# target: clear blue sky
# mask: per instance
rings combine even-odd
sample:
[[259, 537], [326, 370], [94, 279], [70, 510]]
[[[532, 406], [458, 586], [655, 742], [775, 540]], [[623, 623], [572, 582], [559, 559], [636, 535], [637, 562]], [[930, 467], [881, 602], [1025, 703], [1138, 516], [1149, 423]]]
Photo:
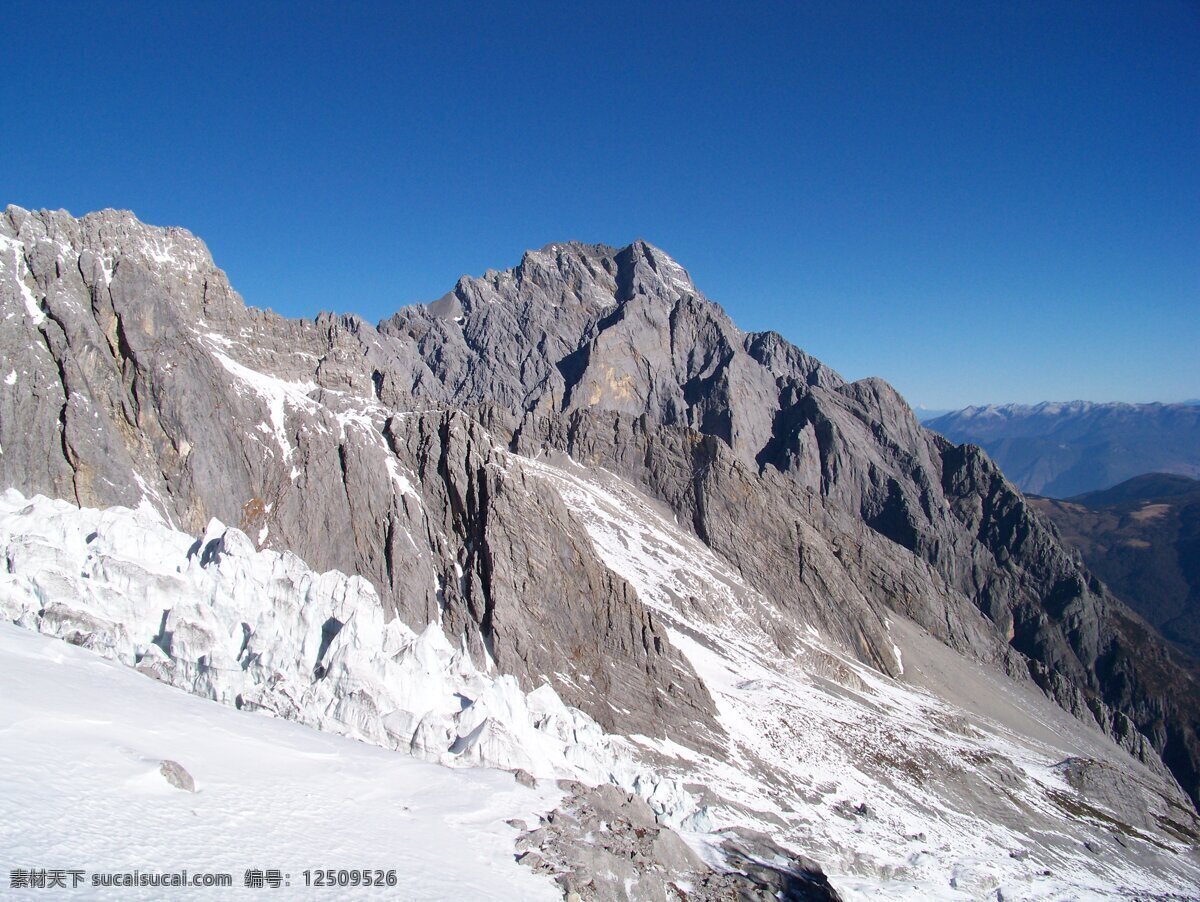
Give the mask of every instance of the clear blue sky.
[[573, 238], [621, 245], [642, 236], [673, 254], [744, 329], [775, 329], [851, 378], [880, 374], [917, 405], [952, 408], [970, 403], [1053, 399], [1172, 400], [1200, 396], [1200, 4], [1193, 2], [968, 3], [604, 4], [440, 4], [8, 3], [4, 15], [0, 202], [84, 212], [108, 206], [132, 209], [148, 223], [185, 226], [204, 238], [248, 302], [294, 316], [331, 308], [379, 319], [405, 303], [441, 296], [461, 274], [514, 265], [524, 249]]

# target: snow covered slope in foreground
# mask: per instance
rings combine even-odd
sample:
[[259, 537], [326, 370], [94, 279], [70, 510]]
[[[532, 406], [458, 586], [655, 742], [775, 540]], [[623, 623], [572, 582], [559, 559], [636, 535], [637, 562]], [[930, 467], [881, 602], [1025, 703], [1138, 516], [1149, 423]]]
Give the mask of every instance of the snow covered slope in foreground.
[[[27, 891], [38, 898], [184, 899], [255, 898], [279, 891], [243, 888], [246, 869], [279, 869], [291, 882], [285, 898], [423, 899], [482, 898], [550, 900], [562, 897], [552, 880], [514, 862], [513, 844], [518, 832], [504, 821], [530, 818], [553, 807], [561, 794], [547, 783], [530, 790], [502, 771], [479, 769], [452, 770], [359, 742], [220, 706], [159, 684], [117, 664], [57, 640], [0, 623], [0, 864], [7, 889], [11, 869], [84, 869], [86, 882], [78, 891]], [[92, 874], [165, 872], [230, 873], [234, 888], [91, 887]], [[366, 889], [304, 888], [304, 869], [395, 869], [397, 886]], [[172, 787], [158, 771], [164, 758], [180, 763], [195, 779], [195, 793]]]
[[[639, 794], [718, 869], [732, 864], [724, 842], [746, 827], [817, 860], [844, 898], [1194, 898], [1200, 878], [1195, 819], [1180, 792], [1032, 690], [961, 658], [898, 616], [888, 625], [905, 672], [899, 682], [879, 675], [811, 633], [786, 653], [771, 640], [770, 606], [695, 537], [612, 473], [579, 467], [561, 455], [531, 459], [504, 452], [502, 462], [550, 485], [584, 526], [607, 567], [624, 576], [663, 621], [717, 701], [723, 748], [706, 754], [670, 740], [608, 735], [586, 715], [562, 704], [548, 683], [530, 692], [450, 644], [436, 622], [418, 636], [395, 619], [385, 623], [379, 598], [367, 581], [333, 572], [317, 575], [292, 554], [256, 550], [245, 534], [215, 522], [197, 539], [169, 528], [153, 511], [93, 510], [9, 491], [0, 496], [0, 618], [80, 645], [193, 693], [453, 765], [523, 768], [541, 776], [616, 783]], [[61, 861], [30, 860], [28, 866], [71, 867], [71, 842], [98, 843], [87, 864], [153, 868], [154, 835], [175, 836], [154, 806], [177, 804], [156, 771], [161, 758], [178, 759], [204, 787], [224, 785], [229, 806], [245, 790], [230, 826], [197, 822], [186, 847], [205, 863], [224, 848], [255, 851], [253, 842], [227, 843], [223, 832], [265, 833], [294, 806], [269, 867], [365, 867], [391, 848], [383, 815], [329, 806], [362, 793], [382, 810], [413, 803], [371, 787], [372, 773], [415, 766], [401, 756], [321, 737], [286, 740], [276, 769], [267, 737], [248, 746], [270, 772], [237, 775], [236, 724], [286, 738], [284, 726], [187, 699], [62, 644], [44, 653], [72, 665], [50, 668], [6, 626], [0, 653], [3, 771], [23, 818], [0, 827], [0, 850], [47, 854], [44, 836], [61, 836]], [[474, 805], [493, 821], [513, 807], [552, 803], [544, 794], [516, 804], [510, 775], [434, 770], [430, 786], [443, 780], [453, 822]], [[424, 897], [459, 896], [457, 842], [429, 830]], [[135, 809], [155, 830], [120, 836], [104, 819], [112, 806]], [[188, 716], [160, 717], [143, 697], [176, 699]], [[329, 752], [292, 754], [302, 744], [362, 751], [364, 765]], [[307, 850], [345, 850], [343, 857], [293, 863]], [[520, 898], [524, 890], [499, 886], [490, 897]], [[348, 857], [355, 849], [373, 850], [370, 861]]]

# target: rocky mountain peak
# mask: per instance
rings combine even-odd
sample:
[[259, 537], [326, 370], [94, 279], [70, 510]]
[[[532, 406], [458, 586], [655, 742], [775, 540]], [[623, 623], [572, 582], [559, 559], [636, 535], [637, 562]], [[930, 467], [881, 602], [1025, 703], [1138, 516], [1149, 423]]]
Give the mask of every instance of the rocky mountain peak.
[[[357, 574], [371, 581], [387, 611], [417, 629], [437, 621], [451, 639], [535, 689], [540, 677], [607, 728], [619, 723], [649, 735], [670, 729], [699, 748], [721, 742], [711, 697], [659, 618], [676, 602], [713, 619], [744, 611], [782, 657], [794, 654], [810, 631], [876, 671], [899, 679], [905, 668], [894, 625], [902, 618], [948, 649], [1040, 689], [1162, 774], [1161, 754], [1195, 799], [1200, 791], [1200, 747], [1191, 678], [1148, 631], [1069, 553], [985, 454], [922, 431], [895, 390], [878, 380], [849, 383], [775, 333], [743, 334], [668, 255], [641, 240], [621, 249], [569, 243], [530, 252], [512, 269], [464, 278], [440, 301], [404, 308], [375, 328], [351, 316], [292, 321], [243, 307], [199, 243], [184, 231], [157, 230], [110, 211], [83, 218], [10, 210], [0, 221], [0, 301], [5, 377], [0, 383], [0, 483], [97, 507], [147, 505], [179, 525], [202, 530], [214, 516], [273, 548], [294, 551], [313, 567]], [[673, 563], [678, 582], [652, 610], [628, 578], [630, 534], [602, 541], [584, 522], [605, 522], [618, 495], [687, 534], [689, 561], [699, 549], [740, 586], [735, 601], [718, 600]], [[579, 480], [610, 480], [590, 494], [600, 512], [579, 513]]]
[[121, 258], [134, 260], [157, 271], [185, 274], [205, 274], [217, 270], [205, 243], [186, 229], [178, 227], [158, 227], [144, 224], [129, 210], [104, 209], [76, 219], [65, 210], [32, 212], [10, 204], [5, 211], [0, 229], [20, 241], [35, 253], [45, 246], [47, 252], [78, 257], [86, 250], [110, 273]]
[[626, 294], [642, 294], [667, 297], [702, 296], [685, 269], [661, 249], [639, 239], [618, 253], [615, 258], [619, 265], [627, 268], [628, 274], [624, 280]]
[[491, 305], [504, 304], [521, 308], [577, 308], [586, 313], [605, 311], [641, 295], [671, 302], [687, 296], [702, 297], [685, 269], [664, 252], [644, 241], [638, 240], [622, 249], [573, 241], [549, 244], [540, 249], [526, 251], [517, 265], [504, 271], [488, 270], [480, 277], [463, 275], [449, 294], [428, 306], [432, 314], [440, 318], [455, 319]]

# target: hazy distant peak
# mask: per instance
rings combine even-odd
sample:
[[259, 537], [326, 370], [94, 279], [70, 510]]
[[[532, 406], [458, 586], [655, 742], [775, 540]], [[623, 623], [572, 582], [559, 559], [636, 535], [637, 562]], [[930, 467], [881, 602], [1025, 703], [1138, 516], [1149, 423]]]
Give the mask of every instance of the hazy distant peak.
[[1136, 412], [1166, 410], [1174, 408], [1196, 406], [1196, 402], [1187, 401], [1174, 403], [1154, 402], [1139, 403], [1123, 402], [1099, 402], [1075, 400], [1071, 401], [1043, 401], [1032, 405], [1016, 403], [972, 405], [956, 411], [948, 411], [943, 416], [958, 419], [1052, 417], [1098, 413]]
[[1025, 491], [1056, 497], [1067, 497], [1112, 486], [1131, 477], [1154, 470], [1189, 476], [1200, 476], [1200, 408], [1185, 404], [1074, 401], [1044, 402], [1033, 405], [1012, 404], [975, 406], [927, 420], [924, 425], [953, 441], [980, 445], [1000, 464], [1006, 475]]

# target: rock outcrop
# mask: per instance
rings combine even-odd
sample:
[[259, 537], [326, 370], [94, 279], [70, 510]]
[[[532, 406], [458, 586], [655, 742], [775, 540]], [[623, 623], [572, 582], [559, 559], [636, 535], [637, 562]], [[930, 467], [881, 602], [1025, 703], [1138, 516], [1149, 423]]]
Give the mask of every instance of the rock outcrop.
[[670, 902], [680, 899], [707, 902], [730, 899], [795, 902], [837, 902], [840, 898], [817, 864], [775, 845], [768, 837], [742, 830], [722, 842], [727, 861], [736, 869], [716, 870], [696, 855], [673, 829], [662, 823], [643, 800], [610, 784], [590, 788], [567, 780], [562, 785], [569, 792], [562, 804], [517, 840], [518, 861], [535, 870], [553, 874], [566, 899], [593, 902], [604, 900]]

